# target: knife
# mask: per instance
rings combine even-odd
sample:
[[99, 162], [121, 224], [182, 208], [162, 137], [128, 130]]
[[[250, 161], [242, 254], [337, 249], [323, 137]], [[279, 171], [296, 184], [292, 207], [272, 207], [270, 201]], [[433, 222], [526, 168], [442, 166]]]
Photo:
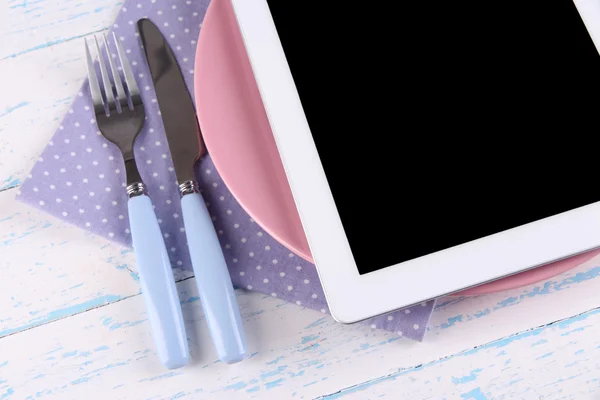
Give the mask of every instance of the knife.
[[196, 279], [200, 299], [208, 325], [213, 344], [221, 361], [229, 364], [241, 361], [246, 356], [246, 340], [232, 283], [221, 247], [212, 221], [200, 192], [193, 169], [195, 162], [207, 153], [202, 140], [194, 105], [172, 50], [155, 24], [148, 19], [140, 19], [137, 24], [154, 85], [179, 186], [183, 218], [192, 265]]

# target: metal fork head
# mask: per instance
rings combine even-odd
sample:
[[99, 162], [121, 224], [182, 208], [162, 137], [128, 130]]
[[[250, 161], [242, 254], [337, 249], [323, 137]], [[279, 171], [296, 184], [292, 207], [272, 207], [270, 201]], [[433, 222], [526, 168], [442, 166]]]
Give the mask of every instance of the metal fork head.
[[139, 90], [128, 60], [122, 47], [113, 32], [114, 45], [120, 60], [124, 82], [112, 56], [107, 38], [103, 34], [102, 39], [108, 63], [107, 69], [98, 40], [94, 37], [102, 85], [100, 85], [92, 57], [86, 40], [85, 45], [89, 85], [97, 123], [100, 131], [108, 140], [116, 144], [123, 154], [125, 162], [133, 159], [133, 144], [144, 123], [145, 113]]

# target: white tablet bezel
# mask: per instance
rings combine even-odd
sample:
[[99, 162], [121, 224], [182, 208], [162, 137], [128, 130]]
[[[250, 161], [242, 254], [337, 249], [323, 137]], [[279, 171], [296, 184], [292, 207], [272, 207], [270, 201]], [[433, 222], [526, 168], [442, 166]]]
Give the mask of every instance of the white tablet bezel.
[[[234, 10], [283, 163], [332, 315], [340, 322], [350, 323], [477, 285], [563, 258], [600, 247], [600, 203], [596, 203], [496, 234], [363, 275], [358, 272], [319, 157], [266, 0], [232, 0]], [[575, 3], [598, 49], [600, 35], [600, 1], [582, 0]], [[357, 184], [355, 196], [361, 196], [362, 189]]]

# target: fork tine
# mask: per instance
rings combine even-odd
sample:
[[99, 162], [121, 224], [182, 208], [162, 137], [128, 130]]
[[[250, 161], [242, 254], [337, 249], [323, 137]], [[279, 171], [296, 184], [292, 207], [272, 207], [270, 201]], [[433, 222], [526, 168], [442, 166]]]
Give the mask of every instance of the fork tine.
[[124, 74], [125, 80], [132, 102], [133, 106], [141, 104], [141, 99], [138, 87], [130, 65], [125, 53], [120, 43], [117, 38], [115, 33], [113, 31], [113, 36], [116, 46], [117, 50]]
[[114, 109], [116, 109], [116, 105], [113, 93], [113, 88], [105, 65], [97, 38], [94, 35], [94, 39], [97, 51], [99, 64], [106, 98], [108, 105], [109, 112]]
[[113, 79], [116, 89], [118, 102], [122, 109], [128, 106], [127, 97], [116, 65], [111, 55], [109, 46], [106, 34], [102, 34], [103, 42], [105, 49], [109, 62], [109, 67], [112, 73]]
[[87, 40], [88, 39], [84, 39], [86, 55], [87, 67], [88, 73], [88, 77], [90, 88], [94, 109], [97, 114], [100, 112], [105, 112], [104, 103], [101, 90], [99, 84], [93, 62], [88, 45]]

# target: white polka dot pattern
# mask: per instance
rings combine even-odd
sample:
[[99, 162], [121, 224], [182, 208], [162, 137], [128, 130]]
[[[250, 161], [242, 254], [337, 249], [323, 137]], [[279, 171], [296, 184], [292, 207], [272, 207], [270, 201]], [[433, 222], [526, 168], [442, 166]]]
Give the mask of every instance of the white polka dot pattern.
[[[111, 240], [127, 245], [131, 244], [128, 220], [125, 171], [122, 158], [117, 148], [102, 137], [96, 125], [87, 82], [85, 82], [59, 127], [22, 187], [19, 199], [69, 222]], [[131, 62], [146, 110], [147, 119], [134, 148], [137, 163], [155, 208], [173, 266], [191, 269], [175, 175], [154, 90], [143, 55], [135, 21], [147, 15], [159, 26], [175, 53], [188, 87], [192, 89], [196, 42], [208, 3], [206, 0], [195, 1], [137, 0], [136, 2], [126, 1], [113, 26]], [[291, 253], [262, 230], [239, 205], [223, 183], [210, 158], [206, 157], [196, 165], [196, 174], [224, 251], [234, 285], [256, 291], [326, 313], [328, 309], [314, 266]], [[433, 306], [432, 302], [388, 315], [378, 317], [365, 322], [372, 327], [387, 329], [416, 340], [422, 339]]]

